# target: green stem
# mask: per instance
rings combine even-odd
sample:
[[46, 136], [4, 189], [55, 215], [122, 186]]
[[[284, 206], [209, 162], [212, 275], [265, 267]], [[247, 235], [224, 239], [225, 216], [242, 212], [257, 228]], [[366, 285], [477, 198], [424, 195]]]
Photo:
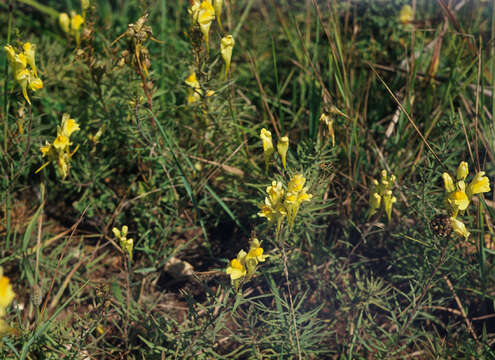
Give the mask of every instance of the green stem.
[[[8, 89], [8, 61], [6, 61], [4, 68], [4, 119], [3, 117], [4, 123], [4, 153], [7, 154], [7, 149], [8, 141], [7, 143], [8, 127], [8, 110], [9, 106]], [[8, 8], [9, 10], [7, 36], [7, 44], [10, 44], [11, 40], [12, 25], [13, 13], [13, 6], [12, 1], [9, 1]]]
[[[495, 48], [492, 46], [490, 46], [491, 52], [490, 50], [491, 56], [491, 70], [492, 94], [492, 114], [495, 114]], [[491, 29], [491, 41], [493, 42], [495, 39], [495, 4], [492, 4], [492, 8]], [[493, 118], [492, 136], [495, 137], [495, 118]]]
[[58, 19], [59, 15], [59, 12], [52, 8], [41, 4], [38, 2], [34, 0], [16, 0], [19, 2], [23, 3], [32, 7], [43, 13], [52, 17], [56, 19]]
[[[5, 169], [9, 168], [8, 163], [8, 158], [7, 154], [8, 146], [8, 115], [9, 107], [8, 84], [8, 62], [6, 60], [4, 70], [4, 115], [3, 119], [4, 123], [4, 149]], [[9, 238], [10, 232], [10, 176], [7, 169], [6, 175], [6, 187], [7, 189], [5, 199], [5, 215], [6, 223], [7, 239]], [[13, 2], [9, 0], [8, 6], [9, 12], [8, 19], [7, 40], [7, 44], [10, 44], [11, 38], [13, 15]]]

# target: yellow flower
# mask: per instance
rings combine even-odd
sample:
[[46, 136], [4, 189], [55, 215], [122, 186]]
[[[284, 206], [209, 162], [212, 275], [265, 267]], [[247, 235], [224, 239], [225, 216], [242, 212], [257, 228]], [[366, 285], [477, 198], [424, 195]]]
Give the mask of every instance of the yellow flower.
[[463, 161], [459, 164], [459, 166], [457, 170], [457, 180], [465, 180], [465, 179], [469, 173], [468, 166], [467, 162]]
[[189, 86], [193, 88], [199, 88], [200, 86], [200, 85], [197, 79], [195, 72], [191, 72], [189, 76], [186, 78], [185, 83]]
[[250, 249], [246, 257], [249, 258], [254, 258], [259, 262], [263, 262], [270, 256], [266, 255], [263, 255], [264, 250], [260, 246], [260, 241], [256, 238], [252, 238], [250, 241]]
[[466, 240], [470, 235], [470, 234], [467, 230], [464, 223], [462, 221], [458, 220], [454, 217], [450, 217], [450, 223], [452, 228], [455, 233], [459, 235], [464, 237]]
[[455, 187], [453, 181], [453, 180], [449, 174], [445, 172], [442, 174], [442, 178], [444, 182], [444, 187], [446, 191], [447, 192], [449, 193], [455, 191]]
[[34, 78], [30, 77], [31, 80], [30, 81], [28, 85], [31, 90], [36, 91], [42, 88], [43, 88], [43, 83], [41, 79], [39, 78]]
[[413, 19], [413, 11], [410, 5], [404, 5], [401, 10], [400, 13], [399, 17], [400, 21], [402, 24], [406, 24], [410, 23]]
[[284, 170], [286, 169], [286, 157], [289, 146], [289, 138], [286, 136], [280, 138], [277, 144], [277, 148], [278, 152], [281, 157], [282, 162]]
[[325, 124], [327, 126], [328, 132], [332, 140], [332, 146], [335, 146], [335, 135], [333, 127], [333, 119], [331, 116], [324, 113], [322, 113], [319, 120]]
[[463, 189], [459, 189], [459, 190], [452, 192], [447, 195], [447, 200], [448, 202], [452, 207], [462, 211], [466, 209], [468, 206], [470, 201], [469, 200], [467, 195]]
[[371, 216], [375, 214], [376, 212], [380, 207], [381, 201], [381, 196], [377, 193], [375, 192], [371, 194], [369, 202], [370, 209], [368, 217], [369, 216]]
[[391, 217], [392, 207], [393, 205], [397, 200], [395, 196], [392, 196], [392, 191], [390, 190], [389, 189], [383, 197], [384, 208], [389, 222], [391, 221]]
[[62, 179], [65, 179], [68, 174], [68, 169], [69, 165], [70, 157], [66, 152], [59, 152], [59, 154], [57, 164], [62, 176]]
[[215, 11], [210, 1], [205, 0], [201, 2], [197, 18], [197, 22], [199, 26], [205, 40], [207, 52], [209, 49], [209, 30], [212, 22], [215, 18]]
[[300, 192], [303, 188], [306, 181], [306, 180], [302, 174], [295, 174], [290, 180], [288, 186], [288, 192], [291, 193], [295, 193]]
[[271, 186], [267, 187], [266, 191], [269, 196], [270, 203], [274, 206], [277, 206], [281, 201], [283, 197], [284, 193], [284, 191], [282, 187], [282, 183], [277, 181], [273, 181]]
[[282, 201], [284, 195], [284, 191], [281, 182], [273, 181], [271, 186], [267, 187], [266, 191], [268, 195], [265, 199], [264, 203], [260, 204], [260, 211], [257, 215], [261, 217], [266, 217], [269, 222], [276, 222], [277, 234], [280, 229], [283, 220], [287, 213], [286, 209]]
[[306, 180], [302, 174], [295, 174], [290, 180], [288, 186], [288, 191], [285, 200], [284, 204], [287, 212], [287, 216], [289, 224], [289, 231], [292, 231], [293, 226], [300, 206], [302, 202], [306, 202], [311, 200], [312, 194], [307, 193], [308, 188], [304, 186]]
[[85, 11], [88, 9], [90, 5], [90, 1], [88, 0], [81, 0], [81, 8], [84, 12]]
[[235, 44], [235, 41], [232, 35], [227, 35], [221, 39], [221, 54], [223, 59], [225, 63], [225, 78], [227, 77], [230, 67], [233, 48]]
[[188, 12], [191, 16], [193, 23], [197, 23], [198, 19], [201, 2], [200, 0], [193, 0], [191, 7], [188, 10]]
[[268, 172], [269, 162], [270, 158], [274, 151], [271, 132], [263, 128], [260, 133], [260, 137], [262, 141], [263, 146], [265, 163], [266, 167], [266, 172]]
[[0, 317], [4, 317], [6, 313], [6, 309], [10, 304], [14, 300], [15, 294], [10, 283], [10, 279], [3, 275], [3, 269], [4, 268], [0, 267]]
[[55, 140], [54, 139], [53, 146], [58, 150], [65, 150], [69, 145], [69, 138], [61, 134], [60, 135], [59, 134]]
[[80, 29], [83, 23], [84, 23], [84, 19], [81, 15], [77, 14], [73, 11], [71, 13], [71, 18], [70, 25], [71, 29], [70, 30], [71, 34], [75, 37], [77, 47], [78, 46], [80, 45]]
[[489, 192], [491, 191], [490, 187], [489, 180], [485, 175], [485, 172], [482, 171], [477, 173], [471, 182], [468, 186], [467, 192], [470, 197], [473, 195], [481, 193]]
[[80, 130], [79, 126], [75, 120], [70, 118], [70, 114], [64, 113], [62, 119], [62, 121], [61, 134], [66, 137], [69, 138], [73, 132]]
[[79, 31], [84, 21], [83, 17], [80, 15], [75, 13], [71, 13], [71, 15], [72, 15], [70, 24], [72, 32], [74, 33]]
[[67, 34], [69, 34], [70, 30], [70, 19], [68, 14], [66, 13], [60, 13], [59, 16], [58, 21], [59, 19], [59, 24], [63, 31]]
[[13, 48], [11, 44], [4, 46], [4, 49], [7, 54], [7, 58], [11, 65], [15, 62], [15, 58], [16, 54], [14, 49]]
[[43, 157], [47, 155], [49, 152], [51, 148], [51, 144], [47, 141], [46, 141], [45, 145], [40, 147], [41, 152]]
[[245, 251], [244, 250], [240, 250], [236, 258], [232, 260], [226, 270], [226, 273], [231, 276], [231, 281], [234, 281], [239, 279], [245, 276], [246, 274], [246, 269], [244, 265], [245, 259], [247, 255]]
[[196, 75], [194, 71], [190, 73], [190, 75], [186, 78], [185, 82], [190, 88], [188, 92], [188, 96], [187, 100], [189, 104], [197, 101], [201, 99], [202, 92], [201, 88], [196, 76]]
[[214, 8], [217, 21], [220, 27], [221, 28], [222, 28], [221, 19], [222, 10], [223, 0], [214, 0]]
[[37, 70], [35, 62], [35, 47], [31, 43], [27, 42], [23, 45], [24, 53], [27, 62], [31, 67], [35, 77], [38, 77], [37, 72]]
[[17, 70], [14, 74], [15, 81], [21, 86], [22, 92], [23, 95], [27, 102], [31, 105], [30, 99], [29, 99], [27, 91], [27, 87], [29, 83], [30, 75], [29, 70], [25, 69], [21, 70]]

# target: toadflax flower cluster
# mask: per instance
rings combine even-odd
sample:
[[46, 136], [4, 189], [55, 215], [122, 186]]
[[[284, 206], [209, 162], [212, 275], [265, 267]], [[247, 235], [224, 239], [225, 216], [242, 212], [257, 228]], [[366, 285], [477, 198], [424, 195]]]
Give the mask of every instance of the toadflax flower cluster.
[[389, 222], [391, 221], [392, 206], [397, 200], [395, 196], [392, 196], [392, 189], [396, 180], [395, 175], [391, 174], [389, 177], [386, 170], [382, 170], [381, 175], [380, 182], [373, 178], [373, 185], [370, 196], [369, 203], [370, 208], [369, 211], [369, 217], [375, 214], [382, 204], [386, 214]]
[[260, 241], [256, 238], [252, 238], [249, 243], [250, 247], [247, 253], [243, 250], [240, 250], [236, 258], [231, 260], [225, 272], [230, 275], [231, 281], [237, 291], [241, 282], [249, 279], [255, 273], [258, 262], [264, 262], [268, 256], [263, 254], [264, 251], [261, 247]]
[[61, 125], [57, 127], [57, 138], [51, 143], [47, 142], [40, 149], [43, 157], [48, 156], [48, 161], [36, 171], [36, 173], [40, 171], [51, 162], [56, 162], [63, 179], [67, 176], [69, 167], [70, 160], [79, 147], [77, 146], [75, 150], [71, 152], [70, 149], [71, 142], [70, 141], [70, 136], [76, 131], [80, 130], [79, 126], [74, 119], [71, 119], [69, 114], [63, 114]]
[[280, 230], [283, 220], [287, 217], [289, 228], [291, 232], [300, 206], [303, 202], [311, 201], [312, 195], [307, 192], [308, 187], [304, 187], [306, 180], [302, 174], [296, 174], [290, 179], [286, 192], [284, 189], [280, 181], [273, 181], [271, 186], [267, 187], [266, 191], [268, 195], [265, 199], [265, 201], [259, 205], [261, 211], [258, 214], [258, 216], [267, 218], [268, 222], [276, 224], [277, 234]]
[[115, 237], [119, 240], [120, 245], [123, 252], [128, 254], [130, 261], [132, 261], [133, 256], [133, 242], [134, 242], [132, 238], [127, 239], [128, 230], [128, 226], [124, 225], [121, 230], [115, 227], [112, 229], [112, 233], [113, 231]]
[[75, 38], [77, 47], [81, 46], [80, 45], [80, 40], [81, 28], [85, 21], [86, 13], [90, 5], [90, 0], [82, 0], [81, 5], [82, 15], [78, 14], [74, 11], [71, 11], [70, 16], [66, 13], [59, 13], [59, 24], [61, 28], [66, 34], [71, 36]]
[[470, 183], [466, 186], [465, 180], [469, 173], [468, 164], [464, 161], [460, 163], [456, 173], [456, 183], [448, 173], [444, 172], [442, 177], [446, 194], [445, 198], [445, 202], [450, 220], [450, 224], [454, 232], [467, 239], [470, 234], [462, 221], [457, 219], [458, 213], [467, 209], [474, 195], [491, 191], [490, 189], [489, 179], [485, 176], [485, 172], [481, 171], [477, 173]]
[[7, 45], [3, 48], [6, 51], [9, 64], [13, 71], [15, 83], [18, 83], [22, 90], [22, 94], [28, 103], [31, 104], [27, 91], [28, 86], [32, 91], [37, 91], [43, 87], [43, 81], [38, 77], [35, 59], [35, 46], [27, 41], [23, 46], [23, 52], [17, 53], [12, 45]]

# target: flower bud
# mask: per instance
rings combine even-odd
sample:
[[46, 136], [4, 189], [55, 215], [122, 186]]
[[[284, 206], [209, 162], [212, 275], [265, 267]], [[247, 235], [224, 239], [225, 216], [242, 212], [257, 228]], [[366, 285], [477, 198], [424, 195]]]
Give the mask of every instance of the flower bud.
[[68, 14], [66, 13], [60, 13], [59, 16], [59, 24], [63, 31], [67, 34], [70, 32], [70, 19]]
[[225, 63], [225, 77], [227, 77], [231, 63], [232, 51], [235, 44], [235, 41], [232, 35], [227, 35], [221, 39], [221, 54], [223, 59]]
[[278, 152], [281, 157], [284, 170], [286, 169], [286, 157], [289, 145], [289, 138], [286, 136], [280, 138], [277, 144], [277, 148]]
[[467, 162], [463, 161], [462, 161], [459, 166], [457, 170], [457, 180], [465, 180], [469, 172], [468, 170], [468, 166]]

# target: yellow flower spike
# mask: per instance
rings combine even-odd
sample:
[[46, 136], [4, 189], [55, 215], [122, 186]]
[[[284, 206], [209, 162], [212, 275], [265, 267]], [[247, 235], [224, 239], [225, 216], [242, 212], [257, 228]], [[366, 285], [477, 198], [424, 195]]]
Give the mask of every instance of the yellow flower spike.
[[35, 77], [38, 77], [37, 72], [37, 70], [35, 62], [35, 46], [28, 42], [27, 42], [23, 44], [24, 55], [27, 62], [30, 66], [31, 67]]
[[271, 132], [263, 128], [260, 133], [260, 137], [262, 141], [263, 145], [265, 163], [266, 167], [266, 172], [268, 172], [269, 162], [270, 158], [274, 151]]
[[277, 150], [281, 158], [284, 170], [286, 169], [286, 156], [288, 151], [289, 145], [289, 138], [286, 136], [280, 138], [277, 144]]
[[485, 175], [485, 172], [483, 171], [479, 171], [475, 176], [469, 185], [467, 191], [470, 198], [474, 195], [480, 193], [491, 192], [489, 180]]
[[67, 34], [69, 34], [70, 30], [70, 19], [68, 14], [66, 13], [60, 13], [58, 18], [59, 24], [62, 30]]
[[232, 282], [241, 278], [245, 276], [246, 274], [246, 269], [244, 265], [245, 261], [245, 259], [247, 255], [245, 251], [241, 250], [238, 254], [236, 258], [232, 260], [226, 270], [226, 273], [231, 276], [230, 277]]
[[74, 119], [70, 118], [70, 114], [64, 113], [62, 117], [61, 134], [66, 137], [69, 138], [73, 132], [81, 130], [80, 129], [80, 128], [76, 121]]
[[209, 50], [209, 30], [212, 22], [215, 18], [215, 11], [210, 1], [205, 0], [201, 2], [197, 18], [197, 22], [199, 26], [205, 40], [207, 53]]
[[463, 161], [462, 161], [458, 167], [456, 177], [457, 175], [457, 180], [465, 180], [465, 179], [469, 173], [468, 166], [467, 162]]
[[462, 221], [458, 220], [454, 217], [450, 217], [450, 223], [453, 231], [457, 234], [465, 238], [467, 240], [470, 235], [470, 234], [467, 230], [464, 223]]
[[69, 145], [69, 138], [61, 134], [60, 135], [59, 134], [55, 140], [54, 139], [53, 146], [58, 150], [65, 150]]
[[214, 0], [214, 7], [216, 18], [217, 21], [221, 29], [223, 30], [223, 27], [221, 23], [221, 19], [223, 3], [223, 0]]
[[411, 6], [409, 5], [404, 5], [401, 10], [399, 16], [400, 21], [402, 24], [406, 24], [410, 23], [413, 19], [413, 11]]
[[226, 79], [230, 68], [232, 54], [233, 48], [235, 44], [235, 41], [232, 35], [227, 35], [221, 39], [221, 54], [223, 59], [225, 63], [225, 71], [224, 75]]
[[442, 175], [442, 177], [444, 184], [445, 191], [449, 193], [455, 191], [455, 187], [453, 181], [453, 180], [449, 174], [445, 172]]

